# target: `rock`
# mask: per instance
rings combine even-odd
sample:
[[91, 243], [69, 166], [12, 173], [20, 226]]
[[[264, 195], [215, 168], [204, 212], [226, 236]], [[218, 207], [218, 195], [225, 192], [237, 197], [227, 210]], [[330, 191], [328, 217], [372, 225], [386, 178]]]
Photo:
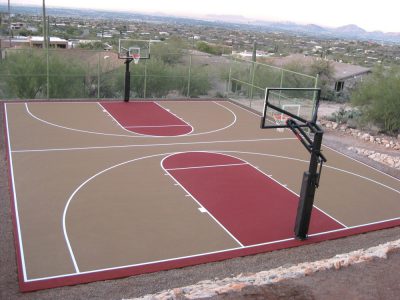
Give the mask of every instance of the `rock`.
[[372, 142], [374, 142], [375, 138], [372, 136], [371, 135], [369, 141]]
[[393, 159], [392, 158], [388, 158], [386, 161], [387, 163], [390, 167], [394, 167], [395, 165], [395, 163]]
[[334, 122], [332, 124], [332, 129], [334, 129], [334, 130], [338, 128], [338, 123]]
[[371, 136], [368, 134], [364, 134], [364, 136], [363, 134], [361, 138], [366, 141], [369, 141]]

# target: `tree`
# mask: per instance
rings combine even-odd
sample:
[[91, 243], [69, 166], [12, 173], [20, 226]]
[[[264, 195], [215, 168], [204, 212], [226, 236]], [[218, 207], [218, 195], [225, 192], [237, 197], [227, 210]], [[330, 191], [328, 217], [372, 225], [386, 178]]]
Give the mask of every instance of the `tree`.
[[[2, 63], [6, 91], [5, 95], [9, 98], [31, 99], [47, 97], [47, 59], [46, 55], [43, 51], [28, 49], [30, 50], [19, 51], [12, 53], [8, 52], [7, 58]], [[86, 82], [85, 71], [79, 62], [68, 60], [58, 53], [53, 51], [49, 53], [49, 98], [66, 98], [83, 97], [87, 95], [88, 91], [88, 86]]]
[[10, 98], [33, 99], [37, 97], [42, 92], [46, 82], [46, 67], [43, 61], [44, 57], [40, 57], [39, 55], [35, 55], [32, 51], [19, 51], [12, 54], [7, 53], [8, 55], [6, 59], [2, 62], [5, 78], [4, 76], [5, 84], [5, 95]]
[[334, 69], [332, 65], [329, 61], [323, 60], [316, 60], [311, 64], [310, 68], [310, 72], [309, 70], [310, 75], [314, 76], [318, 75], [318, 87], [321, 88], [321, 98], [324, 99], [329, 100], [333, 100], [331, 82], [332, 84], [334, 73]]
[[217, 45], [212, 45], [206, 42], [198, 42], [196, 45], [197, 50], [214, 55], [222, 55], [223, 51], [222, 47]]
[[93, 42], [84, 43], [80, 43], [78, 44], [78, 48], [80, 48], [90, 50], [103, 50], [104, 48], [104, 44], [102, 42], [98, 41], [91, 41]]
[[361, 83], [351, 96], [351, 103], [354, 105], [359, 107], [362, 112], [364, 122], [371, 122], [377, 125], [386, 132], [394, 134], [400, 131], [400, 77], [400, 67], [394, 67], [387, 70], [380, 66], [375, 69], [370, 77]]
[[151, 54], [153, 57], [157, 57], [167, 64], [175, 64], [179, 63], [182, 58], [184, 52], [185, 46], [185, 45], [181, 39], [176, 38], [172, 38], [167, 42], [157, 43], [152, 45], [151, 48]]

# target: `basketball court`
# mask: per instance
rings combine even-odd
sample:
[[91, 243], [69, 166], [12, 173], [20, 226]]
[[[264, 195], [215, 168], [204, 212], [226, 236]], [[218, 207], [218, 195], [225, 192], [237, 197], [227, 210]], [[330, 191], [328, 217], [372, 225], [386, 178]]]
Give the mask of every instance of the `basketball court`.
[[294, 238], [294, 226], [303, 173], [308, 167], [311, 156], [290, 130], [260, 129], [260, 115], [229, 101], [196, 100], [180, 101], [161, 101], [101, 102], [17, 102], [4, 104], [9, 156], [14, 228], [21, 291], [28, 291], [116, 278], [176, 268], [303, 245], [400, 225], [400, 181], [324, 146], [321, 151], [327, 159], [320, 178], [320, 185], [316, 192], [308, 239], [300, 240]]

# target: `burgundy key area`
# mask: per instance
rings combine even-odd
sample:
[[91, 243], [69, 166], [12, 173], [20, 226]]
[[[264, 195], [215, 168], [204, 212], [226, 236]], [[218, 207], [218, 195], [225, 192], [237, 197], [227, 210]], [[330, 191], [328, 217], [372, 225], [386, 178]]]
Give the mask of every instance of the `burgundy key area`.
[[125, 129], [132, 132], [143, 135], [158, 136], [178, 136], [187, 134], [193, 131], [193, 127], [172, 113], [154, 102], [106, 102], [101, 104], [114, 119]]
[[[197, 152], [190, 152], [172, 155], [163, 160], [163, 166], [174, 179], [188, 192], [212, 215], [242, 244], [246, 246], [277, 241], [292, 238], [294, 234], [294, 225], [298, 202], [298, 197], [282, 185], [261, 172], [253, 166], [244, 161], [234, 157], [217, 153]], [[340, 224], [314, 207], [312, 214], [312, 220], [310, 226], [310, 234], [344, 228]]]

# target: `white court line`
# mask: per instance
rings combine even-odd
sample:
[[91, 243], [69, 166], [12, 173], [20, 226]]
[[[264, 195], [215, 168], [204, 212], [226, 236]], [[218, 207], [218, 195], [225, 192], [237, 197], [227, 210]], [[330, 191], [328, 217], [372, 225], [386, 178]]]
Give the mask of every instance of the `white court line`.
[[[175, 152], [170, 153], [156, 154], [154, 155], [146, 156], [134, 159], [114, 165], [99, 172], [95, 174], [80, 184], [73, 192], [68, 199], [65, 206], [63, 211], [62, 222], [63, 233], [72, 262], [76, 273], [81, 273], [72, 248], [69, 238], [66, 223], [66, 218], [68, 211], [68, 209], [75, 195], [89, 182], [98, 176], [108, 171], [126, 164], [137, 161], [149, 158], [167, 155], [175, 154]], [[230, 235], [240, 244], [238, 245], [244, 246], [231, 234]], [[213, 219], [224, 228], [211, 214], [210, 215]], [[184, 189], [177, 180], [176, 183]], [[188, 191], [187, 193], [191, 195], [192, 199], [195, 199]], [[162, 163], [165, 158], [160, 162]], [[228, 233], [230, 232], [225, 229]], [[162, 165], [160, 166], [164, 169]], [[167, 172], [169, 175], [170, 176], [169, 172]], [[202, 206], [201, 204], [198, 205]]]
[[[355, 176], [374, 183], [390, 190], [399, 194], [400, 194], [400, 190], [397, 190], [391, 187], [370, 178], [342, 169], [338, 168], [328, 165], [324, 165], [324, 167], [351, 175]], [[220, 153], [237, 153], [248, 154], [265, 156], [277, 158], [281, 158], [289, 160], [299, 161], [300, 162], [309, 163], [309, 161], [296, 158], [282, 156], [263, 153], [252, 152], [236, 151], [217, 151]], [[348, 227], [346, 225], [335, 218], [326, 212], [314, 205], [314, 207], [343, 226]], [[286, 187], [286, 189], [287, 189], [296, 195], [299, 196], [298, 194]], [[272, 177], [271, 177], [264, 173], [264, 174], [272, 179]]]
[[[257, 168], [253, 165], [245, 160], [241, 158], [239, 159], [242, 161], [243, 161], [254, 168], [255, 169], [262, 174], [273, 181], [287, 190], [298, 197], [299, 197], [299, 194], [296, 193], [288, 187], [288, 186], [281, 183], [275, 179], [271, 176], [269, 176], [264, 172]], [[313, 207], [320, 211], [320, 212], [324, 214], [345, 228], [347, 228], [347, 226], [321, 209], [319, 208], [314, 204]], [[238, 159], [237, 157], [227, 154], [225, 153], [232, 153], [230, 152], [237, 153], [243, 153], [247, 154], [246, 152], [234, 151], [224, 151], [226, 152], [221, 152], [219, 153], [224, 153], [224, 155], [230, 156], [230, 157]]]
[[125, 128], [156, 128], [173, 127], [188, 127], [191, 125], [139, 125], [137, 126], [125, 126]]
[[95, 102], [99, 108], [100, 108], [102, 112], [106, 113], [114, 122], [115, 123], [116, 123], [119, 128], [126, 132], [130, 133], [129, 137], [136, 137], [131, 134], [138, 134], [136, 133], [128, 130], [118, 122], [112, 114], [99, 102]]
[[199, 205], [200, 209], [207, 211], [208, 215], [226, 232], [229, 236], [243, 248], [244, 246], [224, 225], [206, 209], [184, 186], [182, 186], [180, 182], [175, 179], [175, 177], [170, 174], [167, 169], [164, 168], [163, 164], [165, 159], [175, 155], [184, 153], [186, 152], [178, 152], [166, 156], [161, 160], [160, 165], [163, 170], [168, 172], [170, 176], [174, 181], [176, 183], [184, 190], [187, 195], [191, 195], [189, 196]]
[[[333, 167], [326, 165], [326, 167], [353, 175], [375, 183], [382, 186], [390, 189], [395, 192], [400, 193], [400, 191], [364, 176], [351, 172], [341, 169]], [[21, 233], [19, 225], [19, 220], [17, 204], [16, 199], [17, 199], [15, 189], [14, 178], [12, 178], [13, 183], [14, 193], [14, 199], [16, 207], [16, 220], [17, 218], [19, 240], [21, 251], [21, 260], [24, 262], [24, 258], [23, 251]], [[10, 164], [12, 165], [12, 161], [11, 152], [19, 152], [17, 151], [12, 151], [11, 148], [10, 139], [8, 130], [7, 109], [6, 112], [6, 118], [7, 132], [8, 136]], [[302, 162], [308, 163], [308, 161], [294, 158], [265, 154], [257, 153], [260, 155], [264, 155], [281, 158], [285, 158], [291, 160], [304, 161]], [[105, 148], [103, 147], [90, 147], [88, 148], [70, 148], [71, 150], [75, 150], [96, 149]], [[368, 167], [383, 174], [392, 178], [397, 179], [370, 166], [366, 165]], [[351, 227], [347, 227], [350, 229], [358, 227], [368, 226], [369, 224], [364, 225], [359, 225]], [[378, 224], [387, 222], [386, 220], [384, 221], [379, 221], [370, 224]], [[26, 278], [25, 263], [23, 264], [24, 274], [24, 278]], [[365, 164], [349, 157], [351, 159], [365, 166]], [[342, 155], [347, 157], [346, 155], [331, 149], [332, 150]], [[57, 150], [61, 150], [65, 151], [70, 149], [55, 149]], [[392, 220], [397, 220], [400, 218], [389, 219]], [[285, 140], [283, 139], [272, 139], [275, 140]], [[130, 147], [135, 145], [129, 146], [121, 146], [124, 147]], [[41, 150], [32, 150], [35, 151], [43, 151]], [[90, 272], [81, 272], [84, 273], [92, 273]], [[241, 107], [232, 102], [236, 106]], [[13, 177], [12, 169], [11, 168], [12, 177]], [[58, 125], [52, 124], [55, 126], [60, 126]], [[273, 140], [271, 139], [264, 139], [267, 140]], [[223, 142], [229, 142], [227, 141], [220, 141]], [[242, 109], [247, 111], [246, 109], [242, 108]], [[291, 140], [296, 138], [290, 138]], [[330, 148], [328, 147], [324, 145], [324, 147]], [[119, 145], [115, 147], [120, 147]], [[234, 150], [230, 152], [235, 152]], [[110, 269], [115, 269], [114, 267]], [[54, 278], [59, 278], [58, 276]]]
[[[235, 106], [252, 114], [258, 117], [262, 117], [261, 113], [259, 114], [256, 113], [256, 112], [249, 110], [248, 109], [243, 107], [239, 104], [233, 99], [231, 98], [227, 98], [233, 102], [228, 102], [234, 104]], [[265, 100], [264, 101], [265, 103]]]
[[[112, 134], [83, 130], [67, 127], [53, 123], [46, 121], [40, 118], [35, 115], [29, 110], [28, 103], [25, 103], [25, 107], [27, 112], [30, 116], [38, 121], [48, 125], [56, 127], [62, 129], [76, 132], [92, 134], [107, 136], [127, 137], [134, 138], [138, 136], [129, 135], [113, 134]], [[134, 132], [129, 132], [132, 133]]]
[[[334, 152], [351, 160], [369, 168], [379, 173], [396, 180], [399, 181], [400, 181], [400, 179], [397, 178], [389, 174], [383, 172], [373, 167], [347, 155], [336, 150], [326, 145], [322, 144], [322, 146], [333, 151]], [[243, 110], [258, 117], [262, 117], [262, 115], [259, 115], [252, 111], [251, 111], [235, 102], [235, 101], [236, 100], [228, 98], [233, 102], [229, 102]], [[264, 108], [265, 106], [265, 98], [264, 100]]]
[[20, 222], [17, 195], [15, 183], [14, 170], [12, 152], [12, 148], [10, 138], [9, 125], [8, 118], [7, 103], [4, 104], [5, 114], [5, 118], [7, 137], [8, 149], [9, 153], [8, 153], [10, 169], [12, 189], [14, 206], [14, 210], [17, 228], [18, 240], [20, 251], [19, 255], [21, 259], [21, 264], [23, 276], [24, 281], [27, 281], [26, 263], [25, 262], [24, 247], [22, 239], [22, 236]]
[[237, 121], [237, 117], [235, 113], [230, 109], [223, 105], [215, 101], [213, 101], [211, 102], [227, 110], [232, 114], [234, 118], [232, 122], [224, 127], [214, 130], [212, 130], [207, 132], [193, 133], [189, 135], [191, 136], [195, 136], [200, 135], [213, 133], [225, 130], [229, 128], [234, 125]]
[[66, 218], [68, 211], [68, 209], [75, 195], [89, 182], [98, 176], [108, 171], [123, 165], [128, 164], [132, 162], [137, 161], [148, 158], [165, 155], [167, 154], [154, 154], [156, 155], [152, 155], [138, 158], [127, 161], [114, 165], [99, 172], [90, 177], [80, 184], [73, 192], [68, 199], [65, 206], [63, 211], [62, 224], [64, 238], [66, 242], [69, 253], [75, 269], [76, 273], [80, 273], [79, 269], [73, 250], [69, 239], [68, 234], [66, 223]]
[[[186, 256], [178, 257], [167, 259], [136, 264], [125, 265], [116, 267], [106, 268], [87, 271], [84, 271], [78, 274], [74, 273], [45, 277], [42, 278], [28, 279], [24, 282], [34, 282], [52, 279], [56, 279], [68, 277], [73, 276], [89, 274], [123, 269], [127, 268], [143, 266], [160, 263], [173, 261], [204, 256], [222, 253], [233, 251], [258, 247], [269, 245], [277, 244], [295, 240], [295, 238], [289, 238], [273, 241], [240, 247], [231, 248], [217, 251], [208, 252]], [[325, 235], [331, 233], [343, 231], [347, 231], [352, 229], [364, 227], [372, 225], [382, 224], [391, 221], [400, 220], [400, 217], [395, 219], [390, 219], [378, 222], [364, 224], [335, 230], [312, 234], [309, 235], [309, 237]]]
[[124, 148], [147, 147], [171, 146], [188, 145], [214, 144], [221, 143], [234, 143], [251, 142], [274, 141], [297, 140], [296, 138], [267, 138], [263, 139], [259, 139], [237, 140], [230, 140], [222, 141], [224, 140], [214, 141], [192, 142], [165, 143], [149, 144], [133, 144], [114, 146], [115, 145], [109, 146], [102, 146], [86, 147], [64, 148], [59, 148], [37, 149], [13, 150], [12, 153], [18, 153], [41, 152], [64, 151], [70, 151], [93, 150], [103, 149]]
[[[212, 168], [229, 167], [238, 166], [249, 165], [246, 163], [238, 163], [234, 164], [228, 164], [210, 165], [196, 166], [190, 167], [186, 167], [174, 168], [164, 169], [168, 171], [183, 170], [199, 169], [208, 168]], [[198, 152], [200, 151], [196, 151], [194, 152]]]
[[[164, 262], [187, 258], [192, 258], [207, 255], [226, 252], [235, 250], [251, 248], [266, 245], [279, 243], [287, 241], [294, 240], [294, 238], [289, 238], [283, 240], [268, 242], [260, 244], [234, 248], [217, 251], [187, 256], [179, 257], [168, 259], [149, 262], [137, 264], [134, 264], [116, 267], [81, 272], [78, 274], [87, 274], [105, 271], [122, 269], [130, 267], [141, 266]], [[176, 154], [176, 152], [166, 152], [168, 153], [163, 153], [134, 159], [115, 165], [101, 171], [85, 181], [87, 185], [87, 183], [91, 180], [99, 175], [104, 173], [112, 169], [132, 162], [137, 161], [144, 159], [153, 157], [169, 155]], [[215, 151], [217, 153], [239, 153], [261, 155], [292, 160], [308, 163], [308, 161], [295, 158], [293, 158], [268, 154], [264, 154], [248, 152], [226, 151]], [[373, 223], [363, 224], [355, 226], [351, 226], [335, 231], [344, 231], [344, 230], [367, 226], [373, 224], [380, 224], [385, 223], [389, 221], [396, 220], [400, 220], [400, 217], [387, 220], [379, 221]], [[60, 278], [77, 275], [75, 272], [71, 274], [59, 275], [50, 277], [31, 279], [26, 279], [25, 282], [31, 282], [49, 279], [53, 279]], [[82, 185], [73, 193], [75, 194], [84, 186]], [[323, 233], [312, 234], [315, 235], [320, 235], [325, 234], [330, 232], [321, 232]], [[69, 235], [65, 235], [66, 242], [69, 243], [68, 236]], [[206, 152], [213, 153], [214, 151], [204, 151]], [[339, 171], [341, 170], [336, 168], [334, 169]], [[73, 199], [70, 197], [70, 202]], [[21, 256], [22, 261], [24, 256]], [[344, 170], [340, 171], [348, 172]], [[190, 198], [194, 199], [193, 197]], [[18, 213], [17, 216], [18, 219]], [[20, 234], [20, 228], [19, 231]]]
[[[135, 137], [164, 137], [164, 136], [145, 134], [144, 134], [128, 130], [130, 128], [134, 129], [135, 128], [150, 128], [154, 127], [155, 128], [159, 128], [175, 126], [186, 126], [191, 127], [191, 132], [193, 131], [193, 127], [187, 123], [185, 122], [188, 125], [175, 125], [155, 126], [124, 126], [121, 124], [119, 122], [100, 102], [97, 102], [100, 107], [101, 107], [102, 111], [107, 113], [120, 128], [127, 132], [133, 133], [138, 136]], [[168, 137], [173, 137], [184, 136], [188, 134], [181, 134], [183, 135], [165, 136]], [[176, 117], [178, 117], [177, 116], [170, 112], [164, 109], [168, 113]], [[152, 101], [147, 103], [152, 103], [157, 104], [156, 102]], [[163, 109], [159, 104], [158, 107], [160, 107]]]
[[188, 122], [184, 120], [180, 117], [176, 115], [176, 114], [165, 108], [159, 103], [154, 101], [153, 103], [154, 103], [169, 114], [173, 115], [175, 117], [189, 126], [190, 126], [191, 130], [190, 132], [183, 134], [177, 136], [187, 136], [191, 134], [194, 130], [194, 127]]
[[[27, 101], [25, 104], [26, 110], [29, 115], [33, 118], [48, 125], [67, 130], [83, 133], [99, 135], [106, 136], [125, 137], [134, 138], [173, 138], [173, 137], [177, 138], [181, 137], [190, 136], [204, 135], [221, 131], [226, 129], [230, 127], [236, 123], [237, 118], [234, 112], [228, 108], [221, 104], [214, 101], [212, 103], [222, 107], [230, 112], [234, 116], [234, 120], [229, 124], [224, 127], [217, 129], [204, 132], [192, 133], [187, 135], [171, 136], [158, 136], [144, 135], [136, 133], [136, 135], [132, 135], [134, 133], [126, 129], [120, 124], [116, 121], [114, 117], [109, 114], [108, 111], [105, 111], [117, 124], [121, 129], [125, 131], [130, 133], [130, 135], [105, 133], [93, 131], [83, 130], [68, 127], [49, 122], [42, 119], [36, 116], [29, 110]], [[105, 110], [99, 102], [88, 102], [91, 103], [96, 104], [101, 106], [102, 112]], [[201, 102], [207, 103], [209, 102], [203, 101], [198, 101]], [[73, 103], [79, 103], [77, 102], [70, 102]], [[193, 128], [194, 127], [190, 125]]]
[[[87, 274], [116, 270], [138, 266], [142, 266], [159, 263], [190, 258], [192, 258], [209, 255], [221, 253], [233, 251], [237, 250], [246, 249], [263, 246], [281, 243], [289, 241], [294, 241], [296, 238], [289, 238], [285, 239], [279, 240], [258, 244], [241, 247], [232, 248], [218, 251], [209, 252], [198, 254], [167, 259], [143, 263], [127, 265], [116, 267], [100, 269], [88, 271], [81, 272], [80, 275]], [[364, 227], [372, 225], [382, 224], [391, 221], [400, 220], [400, 217], [395, 219], [391, 219], [378, 222], [371, 223], [354, 226], [320, 233], [310, 234], [309, 237], [323, 235], [341, 231], [347, 231], [352, 229]], [[59, 275], [48, 277], [33, 279], [29, 279], [25, 282], [33, 282], [45, 280], [52, 279], [62, 278], [71, 276], [75, 276], [78, 274], [72, 273], [69, 274]]]
[[328, 146], [324, 145], [321, 145], [324, 147], [334, 152], [343, 156], [344, 156], [349, 159], [365, 166], [371, 169], [389, 177], [398, 181], [400, 181], [400, 179], [397, 178], [389, 174], [383, 172], [375, 168], [360, 161], [349, 156], [334, 149]]

